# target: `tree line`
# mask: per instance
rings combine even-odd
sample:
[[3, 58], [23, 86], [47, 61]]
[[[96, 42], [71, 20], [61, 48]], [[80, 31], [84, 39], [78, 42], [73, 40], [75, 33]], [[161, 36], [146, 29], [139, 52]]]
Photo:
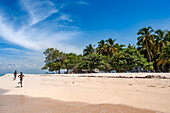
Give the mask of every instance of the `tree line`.
[[137, 47], [134, 45], [130, 45], [130, 43], [127, 47], [123, 44], [121, 44], [115, 43], [117, 39], [108, 38], [110, 39], [99, 41], [97, 47], [93, 46], [95, 45], [89, 44], [83, 51], [83, 55], [78, 55], [74, 53], [66, 53], [62, 52], [55, 48], [50, 48], [46, 49], [44, 53], [46, 57], [45, 58], [45, 66], [41, 69], [47, 69], [50, 71], [55, 71], [59, 73], [61, 69], [67, 69], [67, 74], [70, 70], [74, 70], [74, 72], [79, 72], [81, 73], [83, 69], [87, 72], [96, 72], [93, 70], [97, 69], [101, 71], [107, 72], [111, 72], [114, 70], [117, 72], [123, 72], [132, 71], [133, 67], [138, 67], [142, 68], [146, 71], [161, 72], [169, 72], [170, 70], [170, 31], [166, 30], [163, 31], [159, 29], [159, 30], [154, 31], [151, 27], [147, 27], [140, 29], [137, 33], [139, 37], [137, 38], [138, 42], [137, 43]]

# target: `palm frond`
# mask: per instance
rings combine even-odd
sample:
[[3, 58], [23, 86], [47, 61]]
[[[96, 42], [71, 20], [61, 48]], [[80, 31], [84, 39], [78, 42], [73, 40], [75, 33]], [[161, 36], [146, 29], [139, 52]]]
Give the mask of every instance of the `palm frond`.
[[157, 66], [161, 65], [164, 61], [166, 59], [162, 58], [157, 62]]

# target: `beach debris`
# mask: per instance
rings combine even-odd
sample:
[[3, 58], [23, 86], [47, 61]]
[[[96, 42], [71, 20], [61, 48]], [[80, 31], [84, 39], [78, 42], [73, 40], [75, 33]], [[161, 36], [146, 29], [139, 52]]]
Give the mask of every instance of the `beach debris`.
[[153, 85], [148, 85], [148, 87], [156, 87]]
[[128, 84], [131, 86], [132, 86], [132, 84]]
[[89, 75], [80, 75], [77, 77], [90, 77], [103, 78], [133, 78], [146, 79], [144, 78], [149, 79], [154, 79], [152, 78], [161, 79], [170, 79], [170, 77], [163, 76], [157, 75], [158, 76], [153, 75], [139, 76], [103, 76]]

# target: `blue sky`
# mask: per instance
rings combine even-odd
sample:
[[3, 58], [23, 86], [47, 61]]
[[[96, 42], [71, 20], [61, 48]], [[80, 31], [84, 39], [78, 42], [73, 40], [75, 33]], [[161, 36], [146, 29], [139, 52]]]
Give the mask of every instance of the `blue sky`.
[[44, 64], [44, 56], [42, 53], [46, 48], [53, 47], [57, 48], [62, 51], [67, 52], [73, 52], [79, 54], [81, 54], [86, 45], [90, 43], [95, 44], [102, 39], [107, 39], [110, 37], [114, 39], [119, 43], [126, 44], [136, 44], [137, 40], [137, 31], [141, 28], [145, 27], [150, 26], [155, 29], [170, 30], [170, 6], [169, 8], [170, 0], [102, 0], [0, 0], [0, 73], [11, 73], [16, 69], [25, 73], [44, 73], [41, 69]]

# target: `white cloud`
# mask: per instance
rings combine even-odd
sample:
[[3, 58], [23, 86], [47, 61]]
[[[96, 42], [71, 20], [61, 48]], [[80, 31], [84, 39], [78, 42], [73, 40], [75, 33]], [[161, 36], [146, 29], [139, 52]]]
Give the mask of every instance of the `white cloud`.
[[62, 14], [61, 16], [56, 19], [56, 21], [64, 21], [62, 20], [72, 22], [74, 21], [70, 18], [70, 16], [66, 14]]
[[84, 1], [78, 1], [77, 4], [83, 5], [87, 5], [90, 4]]
[[13, 52], [21, 52], [21, 50], [13, 48], [0, 48], [0, 51], [4, 51]]
[[[38, 51], [44, 51], [46, 48], [51, 47], [55, 47], [65, 52], [73, 52], [80, 53], [82, 49], [78, 49], [76, 46], [72, 45], [67, 44], [69, 43], [64, 43], [65, 39], [67, 41], [72, 39], [73, 38], [78, 36], [81, 32], [76, 30], [76, 27], [72, 26], [69, 26], [61, 24], [60, 23], [59, 21], [64, 20], [71, 22], [73, 21], [70, 17], [69, 15], [63, 14], [59, 17], [56, 23], [45, 22], [40, 24], [39, 26], [34, 26], [32, 25], [38, 24], [42, 21], [49, 17], [50, 15], [58, 12], [58, 9], [55, 8], [55, 4], [48, 0], [43, 1], [37, 0], [20, 0], [21, 3], [23, 8], [29, 13], [30, 17], [30, 19], [28, 16], [28, 20], [31, 23], [21, 26], [21, 29], [15, 30], [19, 27], [10, 22], [4, 17], [0, 13], [0, 36], [4, 39], [13, 43], [21, 46], [26, 48]], [[70, 30], [64, 30], [65, 28], [69, 29], [70, 27]], [[55, 31], [54, 32], [53, 27], [55, 27]], [[57, 29], [61, 29], [57, 31], [56, 32]]]
[[[21, 12], [22, 11], [23, 11], [27, 13], [23, 20], [23, 15], [14, 17], [12, 16], [11, 18], [16, 18], [11, 21], [10, 19], [10, 14], [7, 18], [8, 12], [4, 12], [2, 9], [0, 12], [0, 38], [4, 39], [5, 40], [11, 44], [22, 46], [22, 47], [27, 48], [26, 50], [22, 50], [11, 47], [1, 48], [1, 52], [8, 52], [8, 53], [7, 57], [3, 57], [6, 55], [0, 55], [0, 63], [0, 73], [13, 72], [15, 69], [29, 73], [37, 73], [42, 72], [41, 69], [43, 67], [44, 63], [44, 58], [43, 51], [49, 47], [53, 47], [59, 49], [60, 51], [67, 52], [81, 53], [82, 52], [82, 48], [75, 45], [70, 44], [69, 42], [73, 40], [78, 39], [79, 35], [82, 33], [76, 26], [72, 26], [65, 24], [68, 23], [73, 22], [71, 15], [60, 12], [60, 8], [62, 8], [66, 5], [60, 7], [57, 9], [55, 4], [49, 0], [20, 0], [20, 4], [22, 8]], [[19, 20], [22, 19], [22, 24], [19, 24], [21, 23], [16, 24], [18, 20]], [[47, 19], [54, 15], [58, 15], [51, 19]], [[14, 55], [13, 53], [18, 53]]]
[[33, 25], [45, 19], [51, 15], [51, 14], [59, 12], [57, 11], [59, 10], [55, 8], [55, 4], [48, 0], [43, 1], [39, 0], [20, 0], [21, 6], [22, 4], [23, 9], [27, 10], [30, 15], [32, 20], [30, 25]]

